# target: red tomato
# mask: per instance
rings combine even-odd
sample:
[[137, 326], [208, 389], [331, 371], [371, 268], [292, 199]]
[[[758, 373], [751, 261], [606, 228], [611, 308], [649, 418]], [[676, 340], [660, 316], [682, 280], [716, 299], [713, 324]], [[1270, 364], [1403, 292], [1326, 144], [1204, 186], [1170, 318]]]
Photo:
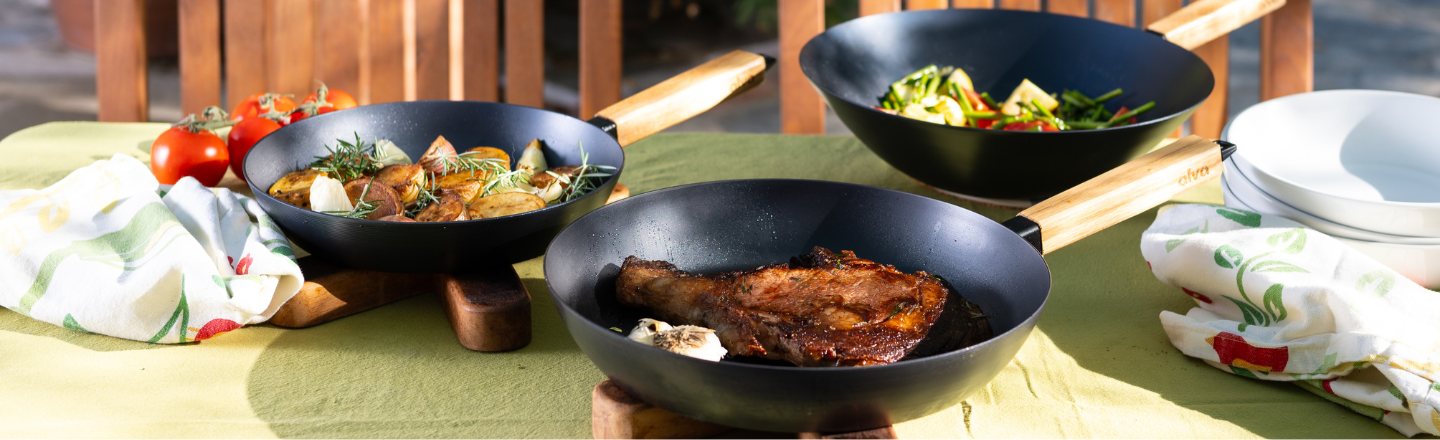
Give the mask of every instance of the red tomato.
[[161, 184], [174, 184], [184, 176], [191, 176], [207, 187], [212, 187], [219, 183], [229, 164], [229, 155], [224, 141], [216, 134], [207, 130], [192, 132], [184, 127], [172, 127], [161, 134], [151, 146], [151, 162], [152, 172]]
[[972, 90], [966, 89], [961, 89], [966, 95], [971, 106], [977, 111], [993, 111], [984, 101], [980, 94]]
[[[317, 109], [317, 114], [323, 114], [339, 110], [349, 109], [358, 106], [357, 102], [349, 93], [336, 89], [328, 89], [327, 92], [325, 102], [329, 104], [328, 106], [321, 105]], [[318, 103], [318, 92], [309, 94], [301, 104]]]
[[[294, 111], [296, 107], [293, 101], [288, 97], [271, 93], [265, 93], [252, 95], [244, 100], [234, 108], [230, 115], [230, 120], [241, 120], [259, 115], [268, 112], [272, 110], [282, 114], [288, 114]], [[265, 102], [269, 102], [270, 106], [264, 106]]]
[[253, 117], [242, 120], [232, 127], [227, 139], [228, 153], [230, 159], [230, 169], [244, 182], [243, 163], [245, 156], [254, 144], [263, 137], [280, 128], [281, 124], [265, 117]]

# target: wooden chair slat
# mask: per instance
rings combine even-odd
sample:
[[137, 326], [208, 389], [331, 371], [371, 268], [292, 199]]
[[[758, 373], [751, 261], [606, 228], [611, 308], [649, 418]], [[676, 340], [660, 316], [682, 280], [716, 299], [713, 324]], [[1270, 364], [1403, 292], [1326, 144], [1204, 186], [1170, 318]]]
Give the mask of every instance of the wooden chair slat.
[[1143, 13], [1142, 22], [1147, 26], [1177, 11], [1183, 7], [1183, 0], [1143, 0], [1142, 9]]
[[1284, 6], [1263, 18], [1261, 24], [1261, 68], [1260, 89], [1261, 99], [1266, 100], [1313, 90], [1313, 20], [1310, 0], [1289, 0]]
[[1130, 27], [1136, 27], [1136, 6], [1134, 0], [1095, 0], [1094, 11], [1094, 18], [1098, 20], [1104, 21]]
[[224, 37], [226, 100], [225, 107], [228, 111], [250, 95], [266, 92], [266, 83], [267, 59], [265, 55], [265, 30], [267, 26], [267, 10], [269, 1], [245, 0], [224, 0], [223, 27]]
[[589, 118], [600, 110], [619, 101], [621, 97], [622, 65], [622, 0], [588, 0], [580, 2], [579, 91], [579, 118]]
[[944, 9], [948, 6], [946, 0], [905, 0], [905, 9], [910, 10], [939, 9]]
[[144, 20], [144, 0], [108, 0], [95, 2], [95, 38], [97, 75], [96, 92], [98, 107], [98, 120], [105, 122], [136, 122], [148, 120], [148, 84], [146, 60], [146, 46], [143, 28]]
[[1041, 0], [998, 0], [998, 7], [1004, 9], [1035, 11], [1041, 11]]
[[[271, 0], [269, 5], [265, 41], [267, 48], [265, 55], [269, 68], [265, 69], [266, 83], [265, 91], [274, 93], [295, 95], [302, 98], [314, 88], [314, 75], [313, 64], [315, 43], [314, 20], [315, 0]], [[254, 75], [255, 70], [248, 73]]]
[[407, 81], [407, 88], [413, 87], [413, 94], [407, 92], [406, 100], [441, 100], [450, 99], [450, 91], [449, 4], [448, 0], [410, 0], [413, 4], [413, 26], [406, 29], [407, 33], [414, 32], [414, 74]]
[[863, 16], [900, 11], [901, 9], [901, 0], [860, 0], [859, 5], [859, 16]]
[[[314, 79], [324, 82], [328, 87], [354, 94], [359, 91], [361, 82], [361, 59], [364, 13], [362, 2], [351, 0], [317, 0], [316, 10], [318, 14], [316, 24]], [[319, 85], [312, 82], [310, 88], [317, 89]]]
[[825, 107], [822, 98], [809, 84], [800, 68], [798, 57], [804, 44], [824, 30], [824, 2], [820, 0], [788, 0], [780, 2], [778, 11], [780, 55], [779, 61], [781, 121], [781, 132], [789, 134], [824, 134], [825, 120]]
[[506, 83], [505, 92], [505, 102], [535, 107], [544, 107], [543, 10], [543, 0], [505, 0], [504, 6], [505, 50], [506, 55], [505, 70]]
[[976, 8], [991, 9], [995, 8], [995, 0], [952, 0], [952, 8]]
[[181, 110], [183, 114], [198, 113], [209, 105], [221, 105], [221, 45], [220, 0], [181, 0], [178, 5], [179, 58]]
[[1048, 12], [1052, 13], [1082, 17], [1089, 17], [1089, 2], [1086, 0], [1050, 0], [1046, 6]]
[[470, 0], [465, 2], [463, 11], [465, 24], [463, 28], [464, 52], [464, 97], [469, 100], [488, 101], [494, 102], [499, 101], [499, 49], [500, 35], [499, 0]]
[[1208, 64], [1214, 74], [1215, 80], [1215, 86], [1209, 97], [1195, 112], [1190, 119], [1193, 134], [1218, 140], [1228, 119], [1228, 110], [1229, 36], [1225, 35], [1197, 48], [1192, 51]]
[[404, 0], [369, 0], [366, 28], [369, 36], [365, 51], [367, 61], [368, 81], [362, 85], [363, 98], [359, 98], [362, 104], [379, 103], [401, 101], [405, 99], [405, 87]]

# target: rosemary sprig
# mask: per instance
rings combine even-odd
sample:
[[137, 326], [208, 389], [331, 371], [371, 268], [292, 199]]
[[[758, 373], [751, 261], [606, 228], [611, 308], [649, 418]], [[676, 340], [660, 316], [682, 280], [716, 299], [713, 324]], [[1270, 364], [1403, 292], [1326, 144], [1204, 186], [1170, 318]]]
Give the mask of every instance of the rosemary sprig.
[[317, 156], [316, 161], [311, 164], [310, 168], [338, 177], [343, 183], [380, 170], [383, 166], [380, 162], [387, 156], [383, 150], [377, 152], [373, 144], [366, 144], [356, 133], [354, 144], [337, 138], [337, 146], [333, 147], [326, 145], [326, 149], [332, 154], [323, 157]]
[[489, 181], [484, 186], [481, 196], [488, 196], [499, 192], [497, 190], [516, 188], [522, 185], [530, 185], [534, 173], [527, 169], [521, 168], [511, 171], [506, 171], [491, 176]]
[[570, 177], [556, 174], [547, 170], [547, 172], [567, 185], [563, 193], [553, 203], [563, 203], [583, 196], [597, 187], [597, 179], [612, 176], [615, 167], [606, 165], [590, 164], [588, 160], [588, 153], [584, 152], [583, 143], [579, 143], [579, 149], [581, 154], [582, 164], [576, 171], [573, 183]]

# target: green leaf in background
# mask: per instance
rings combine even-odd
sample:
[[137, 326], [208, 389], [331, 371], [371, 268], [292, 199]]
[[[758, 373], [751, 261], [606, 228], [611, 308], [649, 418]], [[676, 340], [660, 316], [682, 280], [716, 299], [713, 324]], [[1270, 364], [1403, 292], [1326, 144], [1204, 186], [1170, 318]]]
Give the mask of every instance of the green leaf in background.
[[1214, 258], [1217, 265], [1228, 269], [1240, 265], [1243, 260], [1243, 254], [1239, 250], [1227, 245], [1223, 245], [1216, 250]]
[[1277, 283], [1266, 290], [1263, 299], [1263, 303], [1266, 310], [1275, 322], [1283, 320], [1289, 315], [1282, 301], [1283, 284]]
[[1263, 326], [1269, 324], [1268, 317], [1262, 311], [1251, 305], [1228, 297], [1225, 297], [1237, 306], [1242, 312], [1243, 318], [1247, 324], [1254, 325], [1259, 325]]
[[1408, 399], [1400, 392], [1396, 386], [1392, 384], [1387, 390], [1388, 393], [1397, 399], [1401, 402], [1401, 406], [1408, 407]]
[[1338, 353], [1329, 353], [1326, 357], [1322, 363], [1312, 374], [1324, 374], [1336, 366], [1336, 364]]
[[1306, 242], [1306, 234], [1303, 228], [1294, 228], [1290, 230], [1272, 235], [1267, 238], [1267, 243], [1273, 247], [1277, 247], [1287, 242], [1290, 244], [1284, 250], [1285, 253], [1296, 254], [1300, 252], [1304, 249]]
[[1261, 218], [1260, 214], [1248, 211], [1229, 208], [1219, 208], [1216, 213], [1221, 216], [1234, 221], [1242, 225], [1254, 228], [1260, 226]]
[[147, 342], [156, 343], [166, 336], [176, 324], [178, 319], [179, 323], [178, 331], [179, 335], [178, 342], [182, 343], [186, 341], [186, 336], [188, 325], [189, 312], [188, 307], [188, 301], [186, 297], [184, 286], [184, 276], [182, 273], [181, 280], [181, 288], [180, 297], [175, 310], [168, 322]]
[[1259, 379], [1251, 370], [1237, 367], [1233, 366], [1230, 366], [1230, 370], [1235, 374], [1240, 376], [1247, 377], [1253, 379]]
[[1256, 264], [1251, 268], [1251, 272], [1290, 272], [1309, 273], [1307, 270], [1287, 262], [1271, 260], [1273, 261], [1267, 261]]
[[[1395, 284], [1394, 276], [1387, 270], [1381, 269], [1367, 273], [1359, 278], [1355, 286], [1356, 289], [1362, 292], [1372, 293], [1377, 296], [1384, 297]], [[1373, 282], [1374, 288], [1368, 288]]]
[[[1187, 240], [1186, 238], [1174, 238], [1176, 239], [1171, 239], [1166, 242], [1166, 249], [1167, 253], [1171, 251]], [[1196, 227], [1179, 234], [1182, 235], [1190, 235], [1198, 232], [1203, 233], [1208, 233], [1208, 220], [1205, 220], [1203, 227]]]
[[89, 333], [93, 333], [82, 327], [78, 322], [72, 315], [67, 313], [62, 323], [63, 327], [70, 329]]

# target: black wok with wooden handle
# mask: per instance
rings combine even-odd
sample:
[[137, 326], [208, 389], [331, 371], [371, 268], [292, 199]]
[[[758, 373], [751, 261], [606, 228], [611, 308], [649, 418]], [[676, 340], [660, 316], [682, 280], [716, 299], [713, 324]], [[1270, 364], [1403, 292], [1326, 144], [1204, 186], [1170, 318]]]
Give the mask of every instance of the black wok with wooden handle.
[[[552, 237], [573, 220], [605, 203], [625, 166], [622, 147], [698, 114], [759, 83], [774, 59], [743, 51], [734, 51], [701, 65], [606, 108], [587, 122], [558, 112], [510, 104], [461, 101], [425, 101], [378, 104], [325, 114], [288, 125], [260, 140], [245, 157], [244, 168], [254, 197], [295, 243], [312, 254], [351, 268], [397, 273], [448, 273], [490, 263], [513, 263], [540, 256]], [[527, 142], [537, 138], [545, 142], [547, 163], [551, 166], [580, 165], [584, 154], [591, 164], [608, 165], [617, 169], [595, 189], [581, 198], [535, 211], [498, 218], [436, 223], [394, 223], [327, 215], [287, 204], [267, 194], [268, 188], [285, 174], [305, 168], [339, 139], [352, 140], [358, 135], [362, 140], [389, 139], [416, 160], [437, 136], [443, 136], [462, 151], [479, 145], [506, 149], [511, 158], [519, 158]]]
[[[1212, 71], [1190, 50], [1281, 7], [1285, 0], [1199, 0], [1142, 30], [1084, 18], [1026, 11], [965, 9], [911, 11], [867, 16], [835, 26], [809, 41], [800, 53], [800, 68], [844, 124], [872, 151], [904, 174], [939, 189], [983, 198], [1037, 200], [1047, 198], [1146, 153], [1172, 132], [1209, 96], [1215, 86]], [[1053, 94], [1070, 88], [1094, 97], [1120, 87], [1125, 93], [1106, 103], [1112, 112], [1122, 106], [1133, 109], [1153, 100], [1155, 107], [1139, 116], [1136, 124], [1103, 129], [1053, 132], [1004, 131], [943, 125], [898, 116], [875, 109], [892, 83], [928, 65], [961, 67], [971, 77], [977, 92], [987, 92], [1001, 102], [1026, 78]]]
[[[653, 191], [597, 209], [573, 223], [550, 244], [544, 265], [547, 286], [571, 335], [596, 366], [624, 391], [648, 403], [691, 418], [734, 427], [783, 432], [846, 432], [870, 429], [921, 417], [954, 405], [988, 383], [1015, 356], [1039, 318], [1051, 288], [1050, 272], [1042, 255], [1148, 209], [1197, 184], [1218, 176], [1226, 148], [1194, 135], [1124, 165], [1039, 204], [1002, 224], [948, 203], [912, 194], [855, 184], [801, 180], [739, 180], [702, 183]], [[631, 341], [611, 327], [629, 330], [648, 312], [619, 305], [614, 296], [619, 266], [627, 256], [669, 261], [690, 273], [717, 273], [788, 261], [816, 246], [853, 251], [860, 257], [892, 265], [907, 273], [922, 270], [944, 277], [988, 316], [996, 335], [986, 342], [946, 353], [879, 366], [806, 368], [730, 360], [713, 362], [682, 356]]]

